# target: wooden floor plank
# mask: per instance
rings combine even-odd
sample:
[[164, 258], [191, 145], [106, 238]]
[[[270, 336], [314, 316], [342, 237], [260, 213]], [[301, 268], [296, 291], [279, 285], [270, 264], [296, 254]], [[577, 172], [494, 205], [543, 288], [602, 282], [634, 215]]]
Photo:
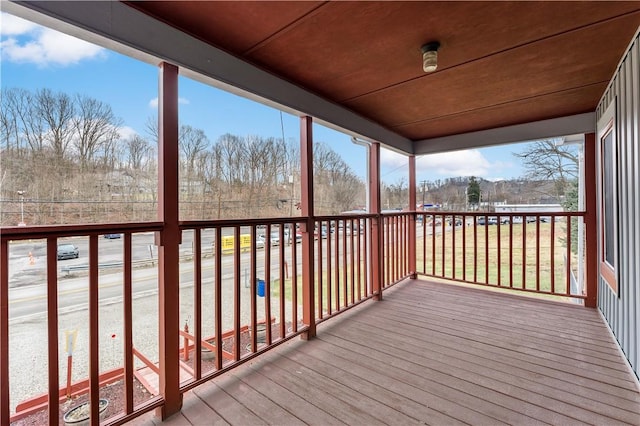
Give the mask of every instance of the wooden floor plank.
[[[415, 418], [420, 419], [426, 424], [465, 424], [470, 421], [476, 422], [485, 421], [489, 423], [497, 422], [492, 418], [483, 416], [479, 413], [471, 410], [463, 410], [455, 404], [449, 404], [450, 411], [446, 409], [447, 400], [442, 400], [436, 395], [427, 395], [424, 391], [379, 373], [374, 369], [368, 368], [361, 363], [359, 359], [341, 359], [338, 364], [336, 354], [324, 349], [328, 347], [318, 340], [314, 340], [307, 345], [300, 346], [299, 352], [290, 353], [289, 357], [308, 362], [313, 367], [322, 369], [323, 374], [330, 375], [336, 380], [342, 381], [362, 393], [374, 398], [379, 398], [386, 404], [397, 407], [401, 407], [403, 411]], [[301, 358], [302, 352], [318, 360], [325, 361], [325, 365], [311, 362], [307, 358]], [[442, 411], [438, 411], [432, 408], [437, 404]], [[434, 400], [434, 403], [424, 403], [430, 399]], [[338, 367], [334, 367], [337, 363]]]
[[374, 410], [375, 405], [372, 401], [349, 392], [346, 388], [339, 386], [316, 375], [306, 374], [295, 370], [291, 371], [281, 367], [280, 362], [276, 361], [262, 368], [260, 372], [273, 380], [277, 380], [281, 385], [310, 403], [328, 412], [347, 424], [383, 425], [385, 423], [369, 413], [368, 409]]
[[[552, 396], [557, 399], [597, 413], [604, 413], [623, 421], [630, 421], [640, 416], [640, 406], [625, 399], [616, 397], [601, 391], [596, 391], [571, 383], [533, 373], [527, 370], [497, 362], [492, 359], [466, 352], [464, 348], [456, 347], [452, 349], [424, 336], [417, 335], [411, 338], [415, 343], [414, 356], [449, 365], [457, 370], [464, 371], [468, 374], [480, 375], [497, 379], [504, 383], [513, 384], [540, 394]], [[402, 349], [406, 347], [394, 336], [386, 336], [385, 339], [389, 346]], [[357, 321], [353, 320], [349, 326], [354, 326]]]
[[[411, 329], [417, 333], [422, 333], [428, 330], [449, 337], [457, 337], [473, 345], [483, 345], [486, 349], [490, 349], [498, 354], [515, 357], [520, 361], [569, 373], [579, 376], [584, 375], [592, 379], [633, 391], [636, 390], [630, 374], [613, 376], [596, 372], [592, 369], [575, 366], [579, 362], [570, 363], [556, 359], [554, 361], [546, 359], [548, 355], [543, 352], [538, 352], [535, 348], [519, 345], [499, 335], [492, 336], [477, 330], [438, 320], [424, 321], [417, 321], [410, 317], [403, 316], [399, 313], [380, 310], [371, 316], [380, 319], [380, 325], [390, 332], [405, 333], [405, 329]], [[621, 361], [619, 353], [616, 358]], [[388, 321], [382, 321], [383, 317]]]
[[209, 407], [230, 424], [267, 425], [260, 415], [255, 414], [240, 403], [230, 396], [223, 390], [215, 384], [215, 381], [210, 381], [194, 389], [193, 392]]
[[305, 424], [302, 420], [298, 418], [272, 401], [267, 395], [263, 395], [234, 376], [230, 375], [216, 381], [216, 384], [237, 401], [255, 413], [260, 413], [259, 415], [267, 424], [288, 425], [294, 425]]
[[211, 425], [218, 425], [222, 426], [229, 425], [229, 423], [213, 410], [199, 397], [191, 390], [184, 395], [183, 402], [183, 406], [181, 411], [185, 418], [193, 425], [200, 425], [204, 424]]
[[[594, 401], [581, 401], [576, 406], [564, 401], [565, 393], [557, 392], [557, 398], [550, 398], [548, 389], [533, 390], [525, 384], [514, 382], [512, 377], [507, 377], [504, 381], [496, 377], [499, 372], [482, 368], [472, 368], [478, 364], [470, 363], [456, 362], [455, 357], [435, 359], [431, 358], [431, 354], [428, 345], [414, 344], [414, 348], [402, 348], [393, 343], [393, 337], [385, 336], [384, 340], [372, 333], [360, 330], [355, 334], [368, 343], [356, 342], [357, 345], [363, 346], [364, 350], [378, 350], [401, 359], [400, 363], [412, 363], [419, 366], [432, 376], [438, 376], [428, 372], [434, 371], [444, 375], [457, 378], [485, 388], [489, 391], [494, 391], [521, 400], [520, 409], [525, 414], [545, 422], [566, 423], [577, 420], [585, 422], [592, 420], [599, 423], [616, 424], [616, 419], [623, 423], [632, 421], [638, 417], [635, 413], [625, 413], [620, 410], [611, 410], [616, 416], [605, 416], [592, 409]], [[450, 379], [448, 383], [455, 383]], [[608, 410], [607, 406], [602, 409]]]
[[[317, 337], [309, 341], [292, 340], [185, 394], [183, 411], [162, 424], [299, 425], [407, 425], [411, 424], [452, 425], [548, 424], [561, 425], [640, 425], [640, 395], [638, 385], [604, 322], [596, 311], [572, 305], [422, 280], [408, 280], [385, 291], [383, 301], [365, 303], [319, 325]], [[145, 415], [131, 424], [159, 424], [158, 420]]]
[[333, 426], [346, 425], [339, 420], [328, 412], [322, 410], [304, 399], [298, 395], [290, 391], [275, 381], [273, 381], [260, 373], [258, 369], [250, 374], [233, 375], [244, 383], [267, 397], [284, 409], [295, 414], [297, 418], [301, 419], [304, 423], [311, 425], [322, 425]]

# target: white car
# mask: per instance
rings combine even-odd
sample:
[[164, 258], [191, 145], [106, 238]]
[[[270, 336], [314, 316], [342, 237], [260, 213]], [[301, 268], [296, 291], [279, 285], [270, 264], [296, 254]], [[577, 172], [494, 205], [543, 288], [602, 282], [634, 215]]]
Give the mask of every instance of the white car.
[[264, 249], [265, 247], [265, 240], [264, 236], [260, 235], [259, 234], [256, 238], [255, 245], [256, 249]]

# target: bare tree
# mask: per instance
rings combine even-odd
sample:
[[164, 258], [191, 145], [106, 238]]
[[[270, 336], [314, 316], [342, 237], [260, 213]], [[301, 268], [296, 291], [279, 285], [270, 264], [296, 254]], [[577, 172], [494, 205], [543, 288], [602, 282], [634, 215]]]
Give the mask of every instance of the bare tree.
[[34, 102], [35, 110], [47, 127], [45, 137], [55, 157], [58, 161], [62, 160], [72, 139], [74, 130], [72, 124], [72, 119], [74, 115], [74, 106], [72, 98], [68, 95], [64, 93], [54, 93], [49, 89], [42, 89], [36, 92]]
[[85, 170], [90, 163], [94, 160], [97, 152], [119, 137], [118, 128], [121, 124], [120, 120], [116, 119], [110, 106], [104, 102], [85, 96], [76, 96], [77, 108], [77, 114], [72, 121], [76, 132], [75, 144], [80, 161], [81, 170]]
[[[10, 97], [8, 101], [9, 102], [17, 120], [17, 130], [25, 141], [30, 150], [32, 155], [38, 155], [43, 153], [46, 145], [45, 135], [47, 130], [46, 124], [37, 107], [35, 98], [33, 94], [25, 89], [11, 89]], [[20, 143], [18, 138], [16, 142]]]
[[15, 109], [15, 99], [16, 93], [15, 89], [6, 89], [4, 88], [0, 90], [0, 148], [7, 154], [20, 155], [20, 136], [18, 124], [18, 113]]
[[531, 180], [552, 180], [555, 184], [555, 194], [558, 198], [564, 195], [569, 187], [571, 181], [577, 179], [578, 173], [578, 155], [576, 147], [572, 145], [562, 145], [558, 144], [556, 139], [546, 139], [527, 144], [523, 152], [512, 154], [521, 159], [526, 171], [526, 177]]
[[150, 159], [150, 155], [153, 151], [148, 141], [139, 135], [136, 134], [125, 140], [125, 153], [128, 167], [133, 170], [141, 170], [146, 166]]

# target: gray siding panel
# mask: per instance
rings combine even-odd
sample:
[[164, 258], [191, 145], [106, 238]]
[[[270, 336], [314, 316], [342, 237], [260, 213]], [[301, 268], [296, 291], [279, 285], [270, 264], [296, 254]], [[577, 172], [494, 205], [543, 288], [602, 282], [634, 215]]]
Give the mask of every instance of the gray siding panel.
[[617, 296], [601, 278], [598, 287], [598, 305], [636, 374], [640, 377], [640, 189], [640, 39], [637, 35], [596, 110], [596, 118], [600, 119], [611, 102], [616, 102], [617, 157], [618, 225], [618, 253], [616, 269], [618, 277], [618, 292]]

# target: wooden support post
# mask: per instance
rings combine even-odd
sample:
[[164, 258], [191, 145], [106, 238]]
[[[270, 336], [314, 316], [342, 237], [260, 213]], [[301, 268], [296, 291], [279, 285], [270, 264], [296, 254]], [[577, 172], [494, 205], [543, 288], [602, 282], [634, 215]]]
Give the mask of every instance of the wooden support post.
[[312, 118], [304, 115], [301, 119], [300, 149], [301, 167], [301, 208], [302, 216], [307, 220], [301, 225], [302, 237], [302, 288], [303, 310], [303, 323], [308, 327], [308, 331], [301, 337], [306, 340], [315, 337], [316, 333], [314, 294], [315, 296], [314, 251], [313, 243], [314, 237], [313, 172], [313, 157]]
[[179, 168], [178, 133], [178, 66], [162, 62], [160, 66], [159, 97], [158, 148], [158, 220], [164, 222], [164, 228], [156, 242], [158, 246], [159, 270], [159, 341], [160, 393], [165, 401], [159, 413], [163, 420], [182, 409], [182, 396], [179, 389], [179, 264], [180, 229], [179, 224], [179, 196], [178, 173]]
[[380, 188], [380, 143], [372, 143], [369, 147], [368, 169], [369, 203], [370, 212], [376, 216], [372, 219], [371, 252], [370, 272], [372, 291], [375, 300], [382, 300], [382, 270], [383, 256], [382, 249], [383, 219], [381, 215]]
[[416, 256], [416, 215], [415, 211], [416, 207], [416, 160], [415, 155], [410, 155], [408, 160], [409, 162], [409, 209], [413, 214], [409, 218], [408, 258], [409, 262], [409, 273], [411, 279], [417, 279]]
[[59, 363], [58, 350], [58, 297], [57, 266], [57, 240], [54, 236], [47, 238], [47, 319], [48, 341], [48, 420], [49, 424], [58, 424], [59, 420]]
[[597, 306], [598, 272], [598, 236], [597, 213], [597, 201], [596, 197], [597, 189], [596, 144], [596, 138], [594, 133], [585, 134], [584, 148], [585, 200], [585, 246], [586, 250], [585, 259], [586, 267], [585, 280], [586, 298], [584, 303], [586, 307], [594, 308]]
[[9, 247], [8, 240], [2, 239], [0, 243], [0, 346], [0, 424], [10, 424], [9, 375], [9, 279], [8, 267], [9, 261]]

